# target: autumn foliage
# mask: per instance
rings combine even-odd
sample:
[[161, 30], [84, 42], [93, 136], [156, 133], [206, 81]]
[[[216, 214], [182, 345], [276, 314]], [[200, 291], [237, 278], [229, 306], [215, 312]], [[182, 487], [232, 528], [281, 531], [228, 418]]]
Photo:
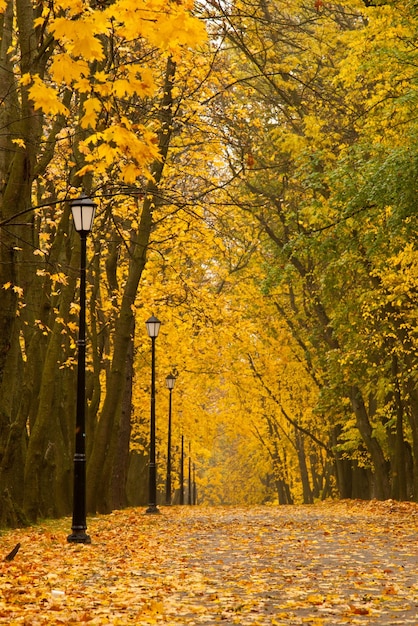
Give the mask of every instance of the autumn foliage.
[[163, 322], [157, 342], [157, 444], [159, 492], [163, 498], [166, 463], [168, 394], [163, 381], [171, 371], [177, 376], [173, 397], [173, 499], [179, 501], [180, 437], [186, 441], [184, 465], [194, 473], [198, 502], [214, 504], [310, 503], [327, 498], [418, 500], [418, 448], [416, 186], [417, 175], [416, 76], [417, 9], [413, 2], [326, 2], [237, 0], [231, 3], [147, 0], [29, 2], [25, 0], [2, 0], [0, 38], [0, 461], [1, 525], [17, 526], [40, 518], [66, 516], [71, 510], [76, 394], [79, 240], [71, 224], [69, 201], [83, 190], [99, 204], [95, 224], [88, 240], [87, 453], [87, 503], [91, 514], [146, 503], [150, 388], [150, 343], [143, 323], [153, 313]]

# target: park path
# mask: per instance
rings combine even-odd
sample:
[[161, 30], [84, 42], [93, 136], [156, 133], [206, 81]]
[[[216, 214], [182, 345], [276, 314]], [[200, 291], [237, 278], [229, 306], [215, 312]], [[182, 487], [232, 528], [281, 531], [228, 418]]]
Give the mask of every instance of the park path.
[[11, 531], [0, 538], [2, 553], [17, 539], [23, 546], [12, 563], [3, 563], [0, 572], [0, 623], [33, 626], [48, 624], [147, 624], [289, 626], [307, 625], [336, 626], [343, 624], [418, 626], [418, 507], [413, 504], [344, 502], [309, 506], [267, 507], [161, 507], [161, 515], [146, 515], [138, 508], [89, 519], [90, 546], [67, 545], [62, 528], [67, 521], [53, 522], [29, 531]]

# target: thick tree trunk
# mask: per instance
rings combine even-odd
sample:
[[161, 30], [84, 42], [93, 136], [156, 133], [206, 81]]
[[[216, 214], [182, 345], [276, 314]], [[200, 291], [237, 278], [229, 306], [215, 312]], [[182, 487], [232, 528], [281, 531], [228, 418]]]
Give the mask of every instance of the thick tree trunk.
[[357, 426], [369, 453], [372, 461], [374, 472], [375, 498], [382, 500], [390, 497], [390, 485], [388, 465], [381, 447], [374, 435], [360, 389], [356, 386], [352, 386], [349, 391], [349, 398], [356, 417]]
[[119, 509], [127, 506], [127, 499], [126, 488], [129, 465], [129, 458], [131, 427], [132, 399], [133, 370], [134, 356], [133, 345], [134, 329], [132, 329], [132, 337], [127, 356], [125, 385], [124, 386], [124, 394], [122, 400], [121, 420], [117, 435], [117, 446], [116, 453], [112, 470], [112, 486], [111, 490], [112, 498], [112, 508]]
[[338, 449], [339, 440], [342, 430], [341, 425], [336, 425], [331, 432], [331, 436], [332, 446], [334, 450], [335, 468], [335, 473], [339, 497], [343, 499], [352, 498], [352, 487], [353, 477], [351, 460], [344, 458], [342, 454]]
[[129, 464], [126, 488], [127, 500], [127, 505], [136, 507], [141, 506], [146, 506], [148, 503], [148, 456], [135, 450], [132, 450], [129, 455]]
[[[37, 243], [37, 235], [34, 215], [32, 211], [32, 189], [42, 132], [42, 115], [34, 107], [28, 96], [28, 87], [19, 83], [21, 75], [35, 73], [41, 74], [51, 50], [46, 45], [39, 51], [34, 26], [34, 4], [29, 0], [18, 0], [6, 3], [6, 11], [0, 15], [1, 25], [0, 74], [0, 126], [8, 131], [0, 135], [0, 285], [2, 292], [0, 303], [0, 454], [2, 458], [0, 480], [0, 487], [19, 510], [23, 499], [23, 471], [26, 453], [28, 416], [32, 406], [31, 400], [33, 384], [28, 378], [25, 360], [28, 356], [21, 347], [22, 338], [28, 339], [28, 316], [39, 317], [29, 294], [36, 278], [36, 265], [33, 253]], [[11, 58], [16, 36], [20, 59], [20, 69]], [[20, 310], [20, 297], [27, 307]], [[32, 293], [35, 301], [37, 295], [36, 290]]]
[[[14, 67], [11, 59], [12, 39], [14, 30], [13, 17], [13, 2], [8, 2], [4, 13], [0, 14], [1, 26], [0, 71], [0, 127], [8, 131], [0, 133], [0, 240], [0, 287], [2, 291], [0, 305], [0, 386], [3, 379], [3, 374], [11, 345], [13, 326], [15, 321], [18, 298], [12, 287], [16, 284], [15, 243], [14, 234], [6, 227], [16, 211], [17, 206], [14, 202], [10, 203], [6, 191], [6, 185], [11, 176], [11, 169], [15, 158], [16, 148], [12, 142], [13, 136], [19, 136], [20, 127], [18, 91], [14, 75]], [[0, 398], [0, 428], [2, 439], [7, 431], [7, 416], [1, 416], [2, 408]], [[8, 284], [10, 285], [9, 290], [3, 287]]]
[[291, 495], [290, 488], [288, 484], [284, 479], [279, 478], [275, 480], [276, 485], [276, 489], [278, 500], [279, 505], [291, 505], [294, 503]]
[[[68, 414], [68, 405], [72, 404], [67, 396], [65, 408], [60, 404], [63, 400], [63, 389], [65, 373], [57, 368], [63, 351], [62, 319], [68, 319], [71, 304], [74, 298], [77, 273], [73, 272], [66, 285], [62, 287], [59, 315], [52, 328], [42, 370], [38, 410], [30, 434], [24, 474], [24, 512], [29, 519], [34, 521], [39, 516], [57, 516], [67, 514], [71, 509], [71, 478], [74, 423], [73, 416]], [[74, 246], [70, 266], [75, 268], [79, 266], [79, 248]]]

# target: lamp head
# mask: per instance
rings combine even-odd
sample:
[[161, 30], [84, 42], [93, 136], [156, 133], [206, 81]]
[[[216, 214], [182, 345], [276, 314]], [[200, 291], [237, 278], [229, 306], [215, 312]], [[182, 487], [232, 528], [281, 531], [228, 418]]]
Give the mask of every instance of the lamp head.
[[91, 200], [86, 194], [82, 193], [79, 197], [71, 202], [71, 207], [73, 218], [74, 226], [77, 232], [84, 234], [91, 232], [97, 204]]
[[146, 326], [148, 334], [151, 339], [153, 339], [157, 338], [159, 331], [161, 323], [156, 317], [152, 315], [146, 322]]
[[174, 387], [176, 379], [176, 378], [171, 372], [166, 378], [166, 387], [171, 391]]

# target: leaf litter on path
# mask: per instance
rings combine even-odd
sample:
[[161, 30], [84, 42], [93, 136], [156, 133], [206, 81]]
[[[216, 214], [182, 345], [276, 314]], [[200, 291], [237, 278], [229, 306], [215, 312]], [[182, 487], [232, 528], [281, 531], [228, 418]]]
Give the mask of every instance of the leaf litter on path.
[[5, 557], [18, 542], [21, 548], [13, 561], [0, 561], [0, 622], [8, 625], [81, 624], [145, 625], [152, 624], [271, 626], [334, 626], [345, 624], [418, 626], [418, 506], [412, 503], [343, 501], [322, 503], [314, 506], [214, 507], [161, 507], [161, 515], [144, 515], [144, 509], [128, 509], [88, 520], [92, 545], [67, 544], [70, 520], [49, 521], [33, 528], [2, 532], [0, 548]]

